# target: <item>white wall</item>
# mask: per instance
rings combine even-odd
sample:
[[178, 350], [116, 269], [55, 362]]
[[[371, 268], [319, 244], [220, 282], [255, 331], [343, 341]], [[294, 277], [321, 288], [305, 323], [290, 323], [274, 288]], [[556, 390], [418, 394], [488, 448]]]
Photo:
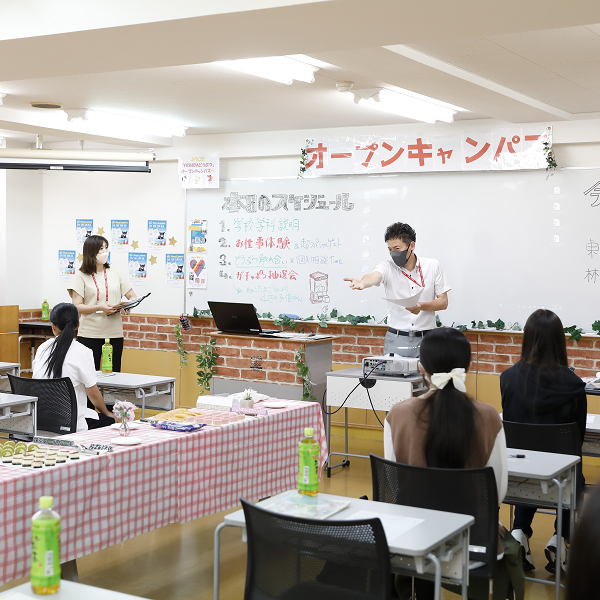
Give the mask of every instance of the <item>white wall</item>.
[[44, 298], [44, 290], [41, 285], [43, 256], [46, 252], [42, 235], [43, 230], [42, 217], [42, 183], [45, 175], [37, 171], [9, 170], [6, 172], [6, 247], [7, 252], [6, 271], [6, 286], [4, 296], [4, 304], [18, 304], [22, 309], [39, 308]]
[[6, 170], [0, 170], [0, 305], [7, 304], [6, 297], [7, 288], [9, 283], [6, 277], [7, 249], [6, 230], [7, 230], [6, 209]]
[[[103, 227], [105, 237], [110, 240], [110, 219], [130, 219], [130, 243], [134, 240], [138, 242], [140, 252], [147, 252], [147, 220], [152, 219], [167, 219], [166, 238], [174, 237], [178, 241], [175, 246], [167, 245], [167, 253], [184, 253], [184, 229], [185, 197], [184, 190], [179, 188], [176, 162], [153, 164], [151, 174], [137, 173], [69, 172], [52, 171], [44, 175], [43, 192], [43, 240], [44, 250], [42, 287], [50, 305], [70, 300], [67, 290], [68, 282], [58, 280], [57, 256], [59, 250], [76, 250], [75, 223], [76, 218], [94, 218], [94, 233]], [[147, 264], [148, 282], [143, 286], [133, 286], [138, 295], [149, 291], [153, 294], [144, 303], [142, 312], [161, 314], [180, 314], [183, 309], [183, 288], [167, 288], [165, 282], [164, 254], [153, 252], [158, 259], [155, 265]], [[127, 253], [117, 253], [111, 250], [111, 264], [127, 275], [128, 270]]]

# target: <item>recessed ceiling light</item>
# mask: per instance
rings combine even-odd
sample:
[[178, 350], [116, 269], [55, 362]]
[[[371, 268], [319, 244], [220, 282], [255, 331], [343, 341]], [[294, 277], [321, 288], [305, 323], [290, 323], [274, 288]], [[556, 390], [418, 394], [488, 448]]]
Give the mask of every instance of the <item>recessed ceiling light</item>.
[[36, 102], [31, 102], [30, 105], [31, 106], [35, 108], [50, 109], [60, 109], [62, 108], [62, 104], [53, 102], [39, 101], [34, 101]]

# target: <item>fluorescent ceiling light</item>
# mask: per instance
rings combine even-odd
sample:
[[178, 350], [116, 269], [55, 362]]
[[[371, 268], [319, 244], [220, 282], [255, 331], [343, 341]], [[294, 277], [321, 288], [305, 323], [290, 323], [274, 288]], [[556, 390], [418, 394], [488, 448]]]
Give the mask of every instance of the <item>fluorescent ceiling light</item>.
[[310, 83], [314, 83], [314, 73], [318, 71], [319, 67], [285, 56], [270, 57], [213, 62], [211, 64], [253, 75], [288, 85], [292, 84], [294, 80]]
[[63, 110], [68, 116], [68, 121], [75, 121], [80, 120], [86, 122], [85, 129], [92, 133], [94, 129], [98, 133], [107, 129], [117, 129], [124, 133], [131, 134], [139, 134], [154, 135], [160, 137], [185, 137], [188, 127], [171, 123], [151, 120], [131, 115], [119, 114], [105, 112], [92, 109]]
[[395, 91], [384, 89], [356, 90], [352, 89], [351, 93], [354, 97], [354, 102], [362, 104], [369, 107], [415, 120], [433, 124], [437, 121], [441, 121], [451, 123], [455, 114], [460, 111], [467, 111], [465, 109], [405, 90]]

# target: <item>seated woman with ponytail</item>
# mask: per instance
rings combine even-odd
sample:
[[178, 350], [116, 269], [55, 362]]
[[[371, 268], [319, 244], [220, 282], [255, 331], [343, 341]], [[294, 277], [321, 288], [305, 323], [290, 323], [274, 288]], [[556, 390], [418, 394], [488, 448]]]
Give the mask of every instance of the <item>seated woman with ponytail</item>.
[[[419, 367], [431, 389], [423, 396], [411, 398], [395, 404], [387, 415], [384, 426], [384, 455], [386, 459], [409, 465], [449, 469], [478, 468], [489, 466], [493, 468], [497, 486], [499, 507], [505, 496], [508, 484], [506, 444], [502, 422], [496, 409], [490, 405], [473, 400], [467, 395], [465, 381], [471, 360], [471, 348], [469, 340], [458, 330], [450, 328], [439, 328], [429, 332], [422, 340]], [[433, 585], [429, 582], [416, 578], [415, 585], [418, 600], [433, 598]], [[404, 578], [396, 577], [396, 587], [401, 599], [410, 595], [410, 586], [406, 589]], [[500, 561], [504, 551], [500, 542], [498, 550]]]
[[[60, 303], [53, 308], [50, 318], [54, 339], [44, 342], [37, 350], [33, 365], [33, 379], [45, 379], [67, 377], [71, 379], [76, 394], [78, 410], [77, 425], [77, 432], [88, 430], [89, 426], [85, 418], [89, 419], [91, 428], [111, 424], [116, 420], [115, 416], [109, 411], [97, 386], [97, 379], [92, 351], [75, 340], [77, 329], [79, 325], [79, 314], [77, 309], [72, 303]], [[88, 397], [101, 414], [87, 408], [87, 401]]]

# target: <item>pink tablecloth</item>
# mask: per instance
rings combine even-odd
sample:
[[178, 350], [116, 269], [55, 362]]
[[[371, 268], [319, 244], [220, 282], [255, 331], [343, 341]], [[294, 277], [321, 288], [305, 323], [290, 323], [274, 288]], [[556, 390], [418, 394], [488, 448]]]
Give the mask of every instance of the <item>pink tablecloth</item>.
[[[253, 418], [221, 428], [207, 427], [197, 432], [185, 434], [161, 430], [145, 425], [131, 432], [131, 436], [142, 437], [143, 443], [132, 447], [115, 446], [112, 453], [39, 471], [0, 466], [0, 583], [28, 575], [31, 546], [30, 521], [41, 495], [54, 495], [54, 505], [62, 517], [61, 562], [72, 560], [174, 522], [182, 523], [236, 506], [240, 497], [257, 500], [295, 487], [298, 467], [297, 446], [305, 427], [314, 427], [316, 437], [320, 444], [320, 466], [328, 455], [320, 404], [297, 402], [282, 410], [271, 410], [268, 416]], [[119, 434], [115, 429], [105, 428], [68, 436], [83, 443], [107, 443]]]

